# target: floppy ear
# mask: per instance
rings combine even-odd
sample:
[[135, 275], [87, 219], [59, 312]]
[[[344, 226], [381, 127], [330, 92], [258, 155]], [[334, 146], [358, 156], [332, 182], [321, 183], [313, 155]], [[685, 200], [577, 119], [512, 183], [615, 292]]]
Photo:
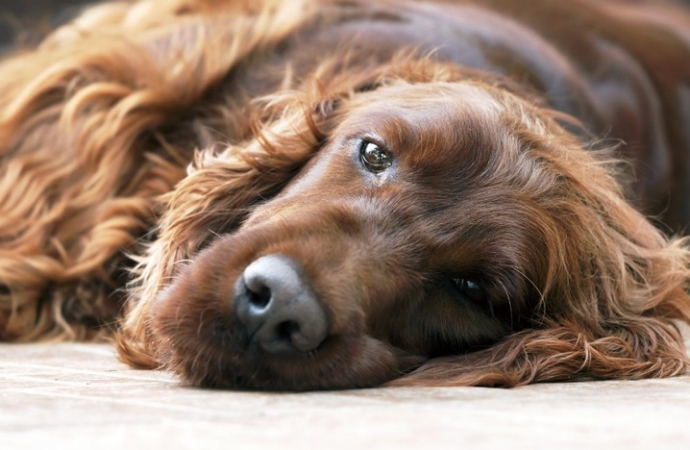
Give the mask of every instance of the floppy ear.
[[[676, 376], [685, 373], [689, 366], [688, 356], [675, 318], [687, 322], [690, 318], [690, 299], [683, 288], [686, 269], [681, 267], [679, 262], [663, 269], [667, 274], [660, 273], [655, 286], [649, 286], [647, 305], [633, 305], [626, 311], [604, 311], [609, 307], [617, 309], [614, 305], [603, 305], [599, 317], [582, 318], [576, 313], [556, 319], [544, 318], [541, 327], [514, 333], [492, 347], [464, 355], [444, 357], [431, 360], [415, 371], [389, 384], [394, 385], [456, 386], [462, 385], [499, 386], [508, 387], [546, 381], [571, 381], [601, 379], [635, 379]], [[673, 244], [668, 253], [686, 252]]]
[[673, 324], [656, 318], [638, 318], [637, 320], [611, 324], [610, 334], [599, 337], [578, 326], [556, 326], [546, 329], [525, 331], [511, 335], [491, 348], [468, 354], [434, 359], [402, 378], [388, 383], [399, 386], [488, 386], [511, 387], [537, 382], [560, 381], [581, 381], [599, 379], [637, 379], [674, 376], [684, 374], [689, 367], [681, 335]]
[[122, 269], [127, 263], [120, 250], [131, 248], [133, 240], [154, 221], [155, 197], [170, 190], [182, 177], [193, 152], [188, 142], [171, 144], [164, 132], [171, 122], [189, 136], [192, 122], [181, 117], [249, 53], [274, 44], [305, 20], [305, 16], [291, 14], [295, 4], [283, 7], [278, 3], [252, 15], [236, 17], [220, 5], [224, 2], [172, 0], [143, 2], [136, 5], [105, 5], [92, 10], [55, 33], [40, 48], [13, 56], [0, 64], [0, 246], [0, 339], [80, 338], [93, 329], [81, 321], [111, 321], [120, 311], [122, 296], [117, 289], [123, 284]]
[[515, 386], [534, 382], [597, 379], [631, 379], [674, 376], [686, 372], [690, 364], [677, 322], [690, 323], [690, 297], [688, 291], [690, 256], [687, 238], [668, 239], [625, 200], [613, 175], [615, 165], [586, 151], [564, 131], [544, 124], [540, 133], [522, 133], [521, 140], [526, 143], [524, 152], [533, 153], [543, 172], [551, 170], [541, 181], [555, 180], [541, 206], [542, 216], [534, 218], [536, 223], [548, 223], [548, 256], [532, 255], [533, 259], [544, 257], [545, 282], [538, 286], [541, 296], [524, 329], [515, 332], [493, 346], [473, 353], [430, 360], [421, 368], [390, 384], [397, 385], [464, 385]]

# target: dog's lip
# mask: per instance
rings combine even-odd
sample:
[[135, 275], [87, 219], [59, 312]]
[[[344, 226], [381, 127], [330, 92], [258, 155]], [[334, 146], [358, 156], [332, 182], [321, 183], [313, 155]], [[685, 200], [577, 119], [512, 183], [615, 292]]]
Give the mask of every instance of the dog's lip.
[[228, 388], [270, 391], [305, 391], [327, 389], [346, 389], [372, 387], [393, 380], [401, 374], [411, 372], [423, 364], [428, 358], [418, 355], [411, 354], [367, 335], [353, 337], [357, 345], [371, 348], [371, 343], [376, 342], [376, 346], [385, 346], [386, 350], [376, 359], [368, 359], [368, 365], [378, 366], [380, 361], [395, 359], [395, 365], [389, 361], [379, 368], [379, 378], [373, 382], [360, 376], [357, 361], [362, 361], [359, 353], [343, 358], [340, 336], [329, 336], [319, 348], [307, 354], [299, 354], [290, 356], [278, 355], [266, 355], [260, 352], [249, 354], [244, 353], [236, 354], [240, 359], [231, 372], [235, 378], [239, 375], [245, 381], [238, 385], [231, 386], [232, 379], [223, 380]]

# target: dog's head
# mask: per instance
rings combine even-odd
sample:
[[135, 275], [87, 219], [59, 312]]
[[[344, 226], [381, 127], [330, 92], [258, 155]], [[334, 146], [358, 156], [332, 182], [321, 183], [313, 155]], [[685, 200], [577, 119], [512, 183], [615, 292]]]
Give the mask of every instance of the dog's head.
[[[558, 123], [562, 117], [493, 83], [453, 76], [440, 65], [437, 74], [424, 80], [418, 75], [385, 79], [358, 93], [310, 102], [307, 109], [284, 106], [277, 97], [268, 103], [282, 115], [267, 114], [256, 137], [239, 146], [201, 153], [187, 179], [171, 194], [157, 241], [151, 246], [140, 280], [140, 298], [124, 331], [144, 328], [146, 351], [191, 384], [235, 388], [293, 390], [374, 386], [387, 382], [439, 384], [518, 384], [538, 380], [679, 373], [686, 362], [676, 329], [658, 317], [688, 315], [685, 288], [687, 254], [678, 243], [669, 243], [625, 201], [614, 176], [614, 162], [583, 148], [582, 143]], [[125, 358], [136, 360], [124, 334]]]

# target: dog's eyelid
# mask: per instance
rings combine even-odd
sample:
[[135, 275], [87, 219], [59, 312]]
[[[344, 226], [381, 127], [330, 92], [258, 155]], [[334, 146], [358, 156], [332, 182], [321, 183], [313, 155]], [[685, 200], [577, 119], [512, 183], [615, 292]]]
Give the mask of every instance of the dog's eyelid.
[[360, 145], [363, 145], [367, 143], [371, 143], [376, 145], [387, 152], [390, 152], [388, 143], [387, 145], [386, 140], [382, 138], [377, 134], [365, 134], [359, 137]]

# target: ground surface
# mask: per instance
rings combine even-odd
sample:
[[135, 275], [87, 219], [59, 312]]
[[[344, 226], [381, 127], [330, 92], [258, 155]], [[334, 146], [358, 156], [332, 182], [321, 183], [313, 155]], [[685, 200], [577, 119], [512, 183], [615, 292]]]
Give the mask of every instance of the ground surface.
[[367, 449], [384, 448], [407, 449], [517, 448], [582, 449], [690, 449], [690, 376], [659, 380], [545, 384], [510, 390], [479, 388], [396, 388], [300, 394], [274, 394], [207, 391], [182, 387], [165, 372], [134, 371], [119, 363], [109, 345], [93, 344], [54, 344], [16, 345], [0, 344], [0, 446], [3, 450], [56, 449], [125, 449], [222, 448]]

